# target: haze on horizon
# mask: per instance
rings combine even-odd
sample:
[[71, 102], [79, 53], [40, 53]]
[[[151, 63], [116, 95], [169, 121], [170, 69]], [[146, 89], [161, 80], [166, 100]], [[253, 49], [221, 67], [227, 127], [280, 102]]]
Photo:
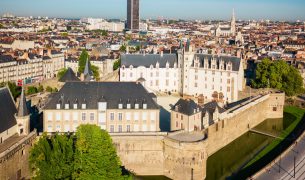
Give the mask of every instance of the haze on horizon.
[[[146, 19], [150, 18], [154, 19], [158, 18], [187, 19], [213, 20], [220, 19], [226, 20], [231, 19], [232, 9], [235, 9], [237, 19], [249, 20], [252, 19], [291, 20], [305, 20], [305, 15], [304, 11], [305, 5], [305, 0], [140, 0], [140, 9], [141, 19]], [[111, 19], [111, 18], [126, 19], [126, 10], [127, 0], [1, 0], [0, 5], [0, 14], [9, 13], [19, 16], [42, 16], [68, 18], [74, 18], [91, 17]]]

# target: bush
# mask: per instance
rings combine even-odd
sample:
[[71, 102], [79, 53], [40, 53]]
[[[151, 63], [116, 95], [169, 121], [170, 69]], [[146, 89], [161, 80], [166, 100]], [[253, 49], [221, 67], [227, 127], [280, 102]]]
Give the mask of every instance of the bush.
[[53, 90], [50, 86], [47, 86], [46, 89], [46, 91], [51, 93]]
[[29, 86], [27, 90], [27, 94], [30, 95], [38, 93], [38, 89], [34, 86]]

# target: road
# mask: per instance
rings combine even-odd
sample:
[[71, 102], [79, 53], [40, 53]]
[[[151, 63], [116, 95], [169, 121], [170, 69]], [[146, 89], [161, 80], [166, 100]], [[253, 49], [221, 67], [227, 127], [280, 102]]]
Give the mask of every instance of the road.
[[[305, 137], [303, 136], [286, 155], [282, 156], [275, 164], [270, 167], [265, 168], [265, 172], [255, 179], [260, 180], [293, 180], [295, 179], [300, 180], [304, 180], [305, 178]], [[294, 175], [294, 157], [295, 159], [295, 178]]]

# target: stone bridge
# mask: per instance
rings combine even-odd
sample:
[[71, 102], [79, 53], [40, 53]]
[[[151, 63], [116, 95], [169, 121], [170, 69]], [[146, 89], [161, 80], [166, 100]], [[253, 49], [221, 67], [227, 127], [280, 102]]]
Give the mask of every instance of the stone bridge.
[[218, 122], [212, 125], [203, 131], [198, 133], [188, 134], [183, 132], [163, 133], [115, 133], [111, 134], [114, 143], [123, 165], [129, 170], [137, 175], [163, 175], [173, 179], [185, 179], [203, 180], [206, 176], [206, 168], [207, 158], [248, 131], [262, 122], [266, 119], [273, 118], [282, 118], [285, 95], [282, 93], [271, 93], [273, 94], [261, 95], [251, 99], [238, 105], [222, 114]]

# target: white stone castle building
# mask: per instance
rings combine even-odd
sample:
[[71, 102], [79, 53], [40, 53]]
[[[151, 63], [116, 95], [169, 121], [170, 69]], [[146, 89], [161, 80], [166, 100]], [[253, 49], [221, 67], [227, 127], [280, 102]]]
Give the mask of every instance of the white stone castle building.
[[238, 100], [238, 92], [243, 90], [244, 80], [244, 72], [242, 59], [232, 56], [222, 56], [206, 54], [199, 52], [194, 52], [188, 42], [185, 48], [178, 50], [178, 54], [150, 54], [146, 55], [140, 54], [126, 54], [121, 56], [120, 81], [126, 82], [131, 81], [136, 81], [141, 82], [148, 91], [155, 92], [177, 93], [181, 95], [188, 95], [196, 97], [200, 96], [204, 97], [205, 103], [214, 100], [225, 102], [232, 102]]

